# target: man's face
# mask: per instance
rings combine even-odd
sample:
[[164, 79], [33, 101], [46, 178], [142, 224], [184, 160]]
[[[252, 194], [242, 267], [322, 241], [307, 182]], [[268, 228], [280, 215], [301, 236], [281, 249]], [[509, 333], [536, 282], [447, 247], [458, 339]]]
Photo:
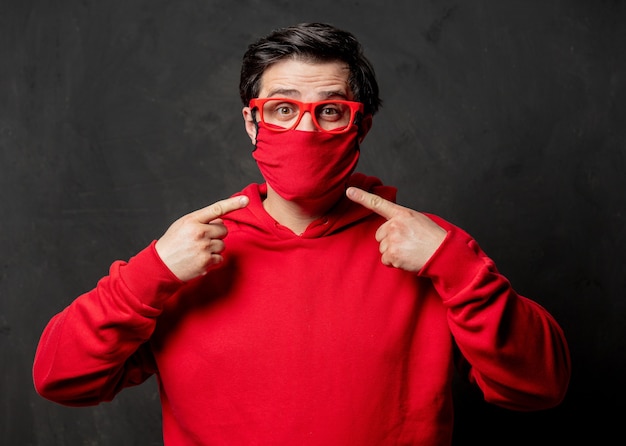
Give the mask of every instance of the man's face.
[[[261, 80], [260, 98], [275, 97], [284, 97], [294, 99], [303, 102], [312, 102], [335, 99], [346, 100], [353, 100], [352, 94], [348, 84], [349, 68], [344, 62], [331, 62], [315, 63], [289, 59], [285, 59], [270, 66], [263, 74]], [[244, 106], [243, 113], [246, 130], [254, 146], [256, 142], [256, 126], [250, 108]], [[317, 131], [309, 113], [305, 113], [296, 129], [304, 131]], [[364, 137], [366, 132], [361, 136]]]

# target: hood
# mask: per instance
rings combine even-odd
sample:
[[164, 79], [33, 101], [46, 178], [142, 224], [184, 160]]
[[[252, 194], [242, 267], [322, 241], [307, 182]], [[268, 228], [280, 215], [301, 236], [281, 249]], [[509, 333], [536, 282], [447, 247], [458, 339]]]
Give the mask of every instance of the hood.
[[[312, 238], [326, 236], [342, 229], [373, 214], [370, 210], [350, 200], [345, 196], [323, 217], [311, 223], [303, 234], [297, 235], [290, 230], [277, 223], [263, 208], [262, 201], [266, 197], [267, 187], [265, 183], [259, 184], [254, 183], [249, 185], [240, 192], [233, 194], [233, 196], [244, 195], [248, 196], [250, 201], [247, 207], [231, 212], [222, 218], [229, 226], [233, 225], [241, 228], [274, 235], [282, 239], [295, 237]], [[378, 178], [360, 173], [353, 173], [347, 185], [357, 187], [380, 196], [395, 203], [397, 188], [383, 185]]]

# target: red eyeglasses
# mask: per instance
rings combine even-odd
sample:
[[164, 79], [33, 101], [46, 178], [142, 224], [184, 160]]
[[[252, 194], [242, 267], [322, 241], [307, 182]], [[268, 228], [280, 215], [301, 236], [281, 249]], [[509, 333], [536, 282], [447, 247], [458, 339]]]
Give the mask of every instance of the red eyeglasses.
[[347, 131], [355, 122], [358, 113], [363, 114], [364, 106], [361, 102], [341, 100], [329, 100], [307, 103], [288, 98], [272, 98], [255, 98], [251, 100], [249, 105], [251, 109], [257, 109], [259, 113], [259, 121], [265, 124], [268, 129], [279, 132], [290, 130], [298, 126], [305, 112], [309, 112], [316, 128], [323, 132], [340, 133]]

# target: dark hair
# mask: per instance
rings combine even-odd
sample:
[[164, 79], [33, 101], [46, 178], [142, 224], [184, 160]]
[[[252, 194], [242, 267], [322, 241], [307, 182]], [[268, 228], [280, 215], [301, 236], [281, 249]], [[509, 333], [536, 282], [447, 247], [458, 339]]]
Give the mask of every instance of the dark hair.
[[240, 96], [244, 106], [248, 106], [250, 99], [257, 97], [260, 90], [260, 80], [265, 70], [271, 65], [286, 58], [291, 58], [316, 62], [341, 61], [348, 64], [350, 72], [348, 82], [356, 101], [364, 103], [364, 114], [372, 114], [376, 113], [382, 102], [379, 96], [379, 90], [373, 67], [363, 53], [362, 47], [353, 34], [330, 25], [321, 23], [303, 23], [293, 26], [277, 29], [249, 46], [243, 57], [240, 79]]

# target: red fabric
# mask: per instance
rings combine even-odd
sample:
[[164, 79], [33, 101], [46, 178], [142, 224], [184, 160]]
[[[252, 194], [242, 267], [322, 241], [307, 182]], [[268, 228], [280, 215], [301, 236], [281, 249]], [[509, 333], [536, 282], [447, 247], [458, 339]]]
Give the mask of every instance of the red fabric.
[[[452, 409], [453, 339], [471, 365], [469, 376], [482, 390], [486, 400], [512, 409], [531, 410], [553, 407], [563, 399], [570, 375], [570, 358], [561, 329], [541, 306], [517, 294], [468, 234], [437, 217], [431, 217], [448, 231], [446, 240], [417, 276], [382, 265], [374, 235], [382, 219], [346, 199], [332, 215], [313, 223], [301, 237], [275, 223], [261, 207], [264, 186], [251, 185], [242, 192], [251, 197], [250, 205], [225, 217], [229, 230], [224, 266], [190, 283], [180, 283], [160, 261], [152, 245], [128, 262], [117, 261], [95, 289], [83, 295], [54, 318], [45, 329], [36, 354], [33, 372], [36, 389], [45, 397], [66, 405], [86, 405], [111, 400], [122, 388], [139, 383], [157, 372], [163, 410], [163, 431], [166, 445], [394, 445], [398, 444], [443, 445], [451, 443]], [[394, 200], [395, 190], [382, 186], [377, 180], [356, 174], [351, 183]]]
[[326, 208], [332, 205], [343, 191], [358, 162], [360, 152], [358, 144], [358, 126], [354, 125], [347, 132], [335, 134], [331, 133], [294, 130], [275, 132], [267, 129], [261, 122], [258, 127], [256, 147], [252, 154], [265, 180], [283, 199], [298, 203], [301, 207]]

